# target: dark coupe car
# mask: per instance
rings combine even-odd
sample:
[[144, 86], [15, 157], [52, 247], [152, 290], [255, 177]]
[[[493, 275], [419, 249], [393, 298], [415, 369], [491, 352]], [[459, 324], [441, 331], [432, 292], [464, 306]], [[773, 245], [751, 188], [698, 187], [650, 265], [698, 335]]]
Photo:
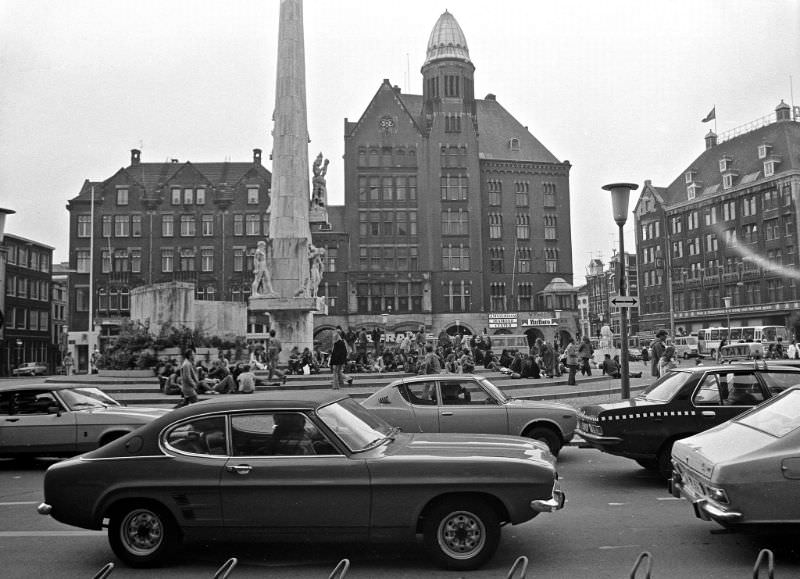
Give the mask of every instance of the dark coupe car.
[[517, 399], [505, 395], [497, 386], [481, 375], [439, 374], [408, 377], [394, 381], [367, 398], [362, 404], [391, 424], [409, 432], [451, 432], [516, 435], [543, 441], [554, 455], [558, 455], [561, 448], [573, 438], [578, 415], [574, 408], [560, 403]]
[[460, 570], [476, 569], [491, 557], [499, 543], [501, 525], [522, 523], [543, 512], [557, 511], [564, 505], [552, 454], [539, 442], [509, 436], [400, 433], [347, 396], [332, 395], [320, 400], [276, 401], [263, 394], [215, 399], [178, 409], [131, 434], [93, 452], [50, 466], [44, 478], [44, 501], [38, 510], [64, 523], [88, 529], [107, 527], [110, 545], [119, 558], [134, 567], [159, 564], [187, 534], [212, 534], [234, 540], [361, 540], [412, 539], [421, 532], [431, 556], [444, 566]]
[[800, 384], [800, 369], [761, 362], [751, 364], [704, 366], [673, 370], [648, 387], [636, 398], [613, 403], [584, 406], [579, 413], [577, 433], [591, 446], [609, 453], [633, 459], [647, 469], [658, 470], [666, 479], [672, 475], [671, 454], [674, 442], [706, 430], [730, 419], [789, 387]]

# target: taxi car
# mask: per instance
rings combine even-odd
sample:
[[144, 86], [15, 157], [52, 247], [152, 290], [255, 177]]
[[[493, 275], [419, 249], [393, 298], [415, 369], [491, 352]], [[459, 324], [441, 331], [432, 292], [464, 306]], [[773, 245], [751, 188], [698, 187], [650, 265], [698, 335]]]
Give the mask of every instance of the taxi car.
[[645, 468], [657, 471], [667, 479], [672, 475], [671, 454], [674, 442], [706, 430], [730, 419], [789, 387], [800, 384], [800, 368], [796, 368], [761, 362], [674, 369], [656, 381], [635, 398], [614, 403], [583, 406], [579, 412], [577, 433], [592, 447], [612, 454], [630, 458]]
[[578, 415], [574, 408], [560, 403], [515, 399], [508, 396], [482, 375], [436, 374], [408, 377], [394, 381], [365, 399], [362, 404], [389, 423], [407, 432], [451, 432], [517, 435], [539, 440], [547, 444], [552, 454], [557, 456], [561, 448], [573, 438]]
[[37, 362], [27, 362], [12, 370], [12, 376], [44, 376], [47, 372], [47, 366]]
[[9, 384], [0, 386], [0, 457], [43, 456], [69, 456], [92, 450], [128, 433], [166, 413], [165, 409], [123, 406], [97, 388], [62, 384]]
[[792, 388], [751, 410], [713, 429], [676, 442], [672, 450], [673, 473], [670, 486], [673, 496], [686, 498], [691, 502], [696, 516], [704, 521], [713, 521], [727, 528], [750, 528], [800, 525], [800, 388]]
[[400, 432], [347, 396], [332, 394], [319, 398], [275, 401], [268, 392], [249, 396], [217, 398], [183, 407], [97, 450], [50, 466], [44, 477], [44, 501], [37, 510], [65, 524], [94, 530], [107, 526], [110, 545], [118, 557], [131, 566], [153, 566], [164, 560], [186, 535], [208, 535], [241, 540], [412, 540], [421, 533], [428, 551], [440, 565], [460, 570], [475, 569], [490, 559], [498, 546], [502, 525], [523, 523], [543, 512], [557, 511], [565, 504], [552, 455], [541, 442], [505, 436], [442, 434], [406, 434]]

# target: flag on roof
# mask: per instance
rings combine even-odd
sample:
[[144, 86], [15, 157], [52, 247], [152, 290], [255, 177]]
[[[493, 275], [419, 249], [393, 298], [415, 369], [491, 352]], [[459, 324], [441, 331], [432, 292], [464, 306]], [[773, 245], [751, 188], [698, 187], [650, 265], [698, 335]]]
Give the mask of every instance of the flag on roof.
[[715, 119], [716, 118], [715, 111], [715, 105], [702, 121], [704, 123]]

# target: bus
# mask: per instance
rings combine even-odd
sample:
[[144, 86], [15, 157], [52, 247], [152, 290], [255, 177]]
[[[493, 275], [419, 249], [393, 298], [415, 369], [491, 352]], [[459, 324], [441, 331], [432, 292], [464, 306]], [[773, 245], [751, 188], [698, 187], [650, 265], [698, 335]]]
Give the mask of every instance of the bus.
[[720, 346], [720, 342], [728, 337], [728, 327], [711, 327], [699, 329], [697, 333], [697, 338], [698, 354], [706, 356], [716, 356]]

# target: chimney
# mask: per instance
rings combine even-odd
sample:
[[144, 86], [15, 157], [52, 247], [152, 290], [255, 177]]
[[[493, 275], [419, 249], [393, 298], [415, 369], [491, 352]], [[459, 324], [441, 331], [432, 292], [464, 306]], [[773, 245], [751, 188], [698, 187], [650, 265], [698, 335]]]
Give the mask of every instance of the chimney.
[[131, 153], [130, 162], [131, 166], [140, 164], [140, 159], [141, 151], [138, 149], [131, 149]]
[[261, 165], [262, 150], [259, 148], [254, 148], [253, 151], [253, 163], [257, 165]]
[[710, 149], [717, 146], [717, 134], [710, 130], [708, 134], [705, 136], [706, 150]]
[[485, 100], [496, 101], [496, 95], [492, 93], [488, 93], [485, 97], [484, 101]]

